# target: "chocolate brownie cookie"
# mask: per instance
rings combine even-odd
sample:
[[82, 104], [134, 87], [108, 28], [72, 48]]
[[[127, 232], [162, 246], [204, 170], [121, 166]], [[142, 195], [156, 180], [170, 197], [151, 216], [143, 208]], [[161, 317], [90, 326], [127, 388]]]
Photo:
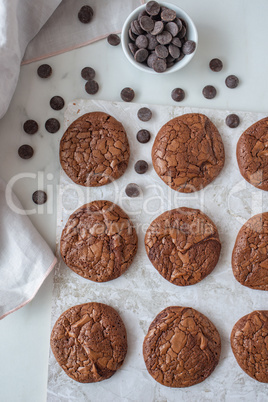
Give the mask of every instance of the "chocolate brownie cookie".
[[73, 122], [66, 131], [63, 136], [60, 143], [60, 160], [62, 168], [71, 179], [77, 184], [85, 186], [102, 186], [120, 177], [125, 171], [128, 165], [130, 151], [127, 136], [123, 125], [113, 117], [103, 112], [91, 112], [83, 115]]
[[131, 263], [136, 253], [138, 240], [134, 226], [126, 213], [118, 206], [109, 201], [93, 201], [77, 209], [69, 218], [62, 232], [60, 243], [60, 249], [61, 255], [67, 266], [79, 275], [87, 279], [98, 282], [105, 282], [116, 278], [125, 272]]
[[251, 184], [256, 187], [263, 190], [268, 191], [268, 117], [267, 117], [258, 121], [245, 130], [238, 140], [236, 152], [238, 165], [242, 176]]
[[264, 311], [258, 310], [246, 315], [236, 322], [232, 330], [230, 340], [231, 338], [231, 345], [233, 353], [240, 367], [251, 377], [260, 382], [268, 383], [268, 350], [267, 346], [268, 332], [268, 311]]
[[192, 113], [180, 116], [173, 119], [166, 123], [159, 131], [154, 142], [152, 150], [152, 159], [154, 168], [156, 172], [163, 181], [173, 189], [184, 193], [188, 193], [200, 190], [211, 182], [220, 172], [223, 167], [225, 158], [223, 142], [217, 129], [213, 123], [205, 115], [197, 113]]
[[208, 318], [196, 310], [187, 307], [172, 306], [168, 307], [158, 314], [151, 324], [143, 344], [143, 353], [146, 366], [149, 373], [155, 380], [163, 385], [171, 387], [186, 387], [197, 384], [203, 381], [210, 375], [217, 365], [219, 361], [221, 349], [221, 341], [220, 336], [216, 328]]
[[221, 249], [221, 245], [217, 229], [214, 223], [203, 213], [199, 210], [184, 207], [164, 212], [152, 222], [147, 230], [145, 237], [145, 246], [147, 254], [152, 264], [165, 279], [176, 285], [181, 286], [193, 285], [199, 282], [212, 272], [218, 261]]
[[70, 308], [61, 315], [56, 322], [52, 330], [50, 344], [54, 355], [58, 363], [68, 376], [81, 383], [87, 383], [98, 382], [110, 378], [122, 365], [127, 352], [127, 333], [123, 321], [117, 312], [111, 307], [105, 304], [95, 302], [78, 305]]
[[256, 215], [249, 219], [241, 228], [237, 236], [232, 255], [232, 266], [234, 275], [238, 282], [245, 286], [255, 289], [264, 290], [268, 290], [268, 212]]

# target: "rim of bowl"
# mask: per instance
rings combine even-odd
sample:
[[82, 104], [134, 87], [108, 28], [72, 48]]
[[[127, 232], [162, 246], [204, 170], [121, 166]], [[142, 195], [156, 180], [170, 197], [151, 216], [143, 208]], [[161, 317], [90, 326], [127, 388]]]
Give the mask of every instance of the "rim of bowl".
[[128, 47], [129, 39], [128, 32], [130, 25], [131, 21], [135, 19], [138, 15], [146, 6], [146, 4], [142, 4], [131, 12], [126, 19], [123, 25], [122, 30], [122, 45], [123, 51], [126, 57], [130, 63], [141, 71], [146, 72], [153, 74], [161, 75], [171, 73], [180, 70], [188, 64], [195, 54], [197, 49], [198, 43], [198, 33], [195, 25], [193, 21], [189, 15], [181, 8], [174, 4], [165, 2], [159, 2], [160, 5], [168, 7], [173, 9], [176, 13], [180, 17], [186, 21], [191, 30], [191, 34], [189, 39], [195, 41], [196, 45], [194, 52], [189, 55], [185, 55], [183, 59], [172, 66], [162, 73], [157, 73], [151, 68], [144, 64], [136, 62], [133, 56]]

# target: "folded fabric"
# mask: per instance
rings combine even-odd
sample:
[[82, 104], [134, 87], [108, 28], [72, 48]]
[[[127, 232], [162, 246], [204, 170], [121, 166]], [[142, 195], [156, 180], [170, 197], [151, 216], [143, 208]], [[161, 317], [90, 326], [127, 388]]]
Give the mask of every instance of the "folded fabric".
[[[1, 220], [0, 241], [0, 319], [21, 307], [32, 299], [48, 274], [56, 263], [56, 258], [46, 243], [31, 223], [28, 217], [23, 213], [23, 209], [15, 195], [10, 192], [10, 197], [6, 199], [6, 184], [0, 178], [0, 216]], [[28, 43], [38, 32], [59, 4], [61, 0], [0, 0], [0, 118], [5, 114], [16, 87], [19, 74], [21, 61]]]
[[22, 307], [32, 299], [47, 276], [51, 271], [57, 261], [56, 258], [44, 240], [34, 227], [29, 219], [26, 215], [19, 201], [6, 185], [4, 181], [0, 178], [0, 220], [1, 224], [0, 239], [0, 320], [8, 314]]
[[[124, 21], [133, 9], [144, 3], [144, 0], [91, 0], [87, 1], [83, 0], [62, 0], [62, 2], [34, 39], [30, 43], [24, 55], [23, 64], [38, 60], [74, 49], [83, 46], [87, 45], [112, 33], [117, 33], [121, 31]], [[89, 24], [81, 23], [78, 18], [78, 13], [81, 7], [86, 4], [90, 5], [93, 10], [93, 17]]]

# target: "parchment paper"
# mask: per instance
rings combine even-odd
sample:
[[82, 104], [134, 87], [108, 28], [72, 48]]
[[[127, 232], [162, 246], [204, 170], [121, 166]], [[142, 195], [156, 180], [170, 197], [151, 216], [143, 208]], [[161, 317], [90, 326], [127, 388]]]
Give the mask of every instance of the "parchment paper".
[[[62, 230], [70, 214], [80, 206], [93, 200], [106, 199], [116, 203], [125, 210], [135, 224], [139, 239], [138, 252], [132, 264], [125, 274], [115, 280], [105, 283], [95, 283], [82, 278], [73, 272], [61, 261], [55, 271], [52, 317], [52, 327], [61, 313], [73, 305], [95, 301], [109, 304], [118, 311], [124, 321], [128, 335], [128, 353], [122, 368], [108, 380], [93, 384], [80, 384], [70, 379], [58, 365], [51, 351], [49, 359], [48, 401], [78, 401], [107, 402], [136, 401], [140, 402], [205, 401], [267, 401], [268, 385], [253, 380], [240, 369], [232, 353], [229, 338], [233, 326], [238, 319], [256, 309], [268, 309], [267, 293], [247, 288], [239, 284], [233, 276], [231, 266], [231, 255], [236, 236], [243, 223], [253, 215], [268, 210], [268, 194], [248, 184], [240, 175], [235, 156], [237, 140], [243, 131], [265, 115], [256, 113], [238, 112], [241, 122], [237, 128], [231, 129], [225, 123], [226, 116], [233, 111], [225, 111], [172, 106], [165, 106], [85, 100], [77, 100], [68, 105], [65, 116], [65, 127], [84, 113], [91, 111], [103, 111], [112, 115], [123, 123], [128, 135], [131, 151], [131, 157], [128, 169], [121, 178], [106, 186], [95, 188], [84, 188], [74, 184], [62, 171], [60, 181], [58, 203], [58, 242]], [[149, 326], [156, 315], [166, 307], [172, 305], [193, 307], [207, 316], [218, 328], [222, 341], [222, 351], [220, 361], [212, 375], [200, 384], [184, 389], [174, 389], [160, 385], [147, 372], [142, 353], [142, 343]], [[199, 208], [209, 216], [217, 226], [222, 244], [220, 260], [212, 273], [198, 284], [187, 287], [178, 287], [165, 280], [150, 263], [144, 248], [144, 235], [150, 222], [164, 211], [181, 206]], [[208, 116], [217, 127], [221, 134], [224, 143], [226, 156], [225, 167], [217, 178], [203, 190], [192, 194], [182, 194], [170, 189], [154, 172], [151, 162], [151, 148], [155, 137], [161, 126], [173, 117], [190, 112], [200, 112]], [[139, 198], [128, 198], [124, 192], [126, 185], [131, 182], [138, 183], [143, 193]], [[153, 111], [153, 118], [148, 122], [141, 122], [137, 117], [137, 110], [143, 106], [147, 106]], [[136, 139], [136, 132], [143, 127], [151, 132], [152, 138], [148, 144], [140, 144]], [[147, 174], [139, 175], [134, 171], [134, 163], [140, 159], [146, 160], [150, 166]]]

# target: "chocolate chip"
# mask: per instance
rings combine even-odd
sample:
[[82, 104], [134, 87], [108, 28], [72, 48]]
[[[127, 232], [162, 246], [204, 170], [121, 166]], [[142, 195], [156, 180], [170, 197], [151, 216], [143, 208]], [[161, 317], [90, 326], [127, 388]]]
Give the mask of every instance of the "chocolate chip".
[[179, 88], [176, 88], [172, 90], [171, 96], [174, 101], [178, 102], [182, 101], [185, 97], [185, 93], [183, 89]]
[[133, 31], [132, 33], [131, 27], [128, 32], [130, 40], [131, 39], [134, 43], [138, 35], [136, 35]]
[[39, 66], [37, 70], [37, 73], [40, 78], [46, 78], [50, 77], [52, 73], [52, 69], [50, 65], [46, 64], [43, 64]]
[[156, 21], [154, 25], [154, 29], [152, 30], [151, 34], [154, 35], [160, 34], [163, 30], [164, 29], [164, 25], [162, 21]]
[[165, 30], [171, 33], [172, 36], [174, 37], [178, 34], [179, 30], [179, 29], [178, 25], [174, 22], [168, 22], [165, 26]]
[[185, 55], [188, 55], [194, 52], [196, 47], [196, 43], [195, 42], [191, 40], [187, 40], [184, 44], [183, 43], [182, 50]]
[[95, 70], [93, 68], [89, 67], [84, 67], [81, 71], [81, 75], [83, 79], [88, 80], [93, 80], [95, 77]]
[[89, 23], [92, 19], [94, 13], [92, 8], [88, 5], [84, 5], [86, 6], [82, 6], [78, 13], [78, 18], [80, 21], [81, 22], [85, 24]]
[[142, 12], [141, 10], [138, 16], [138, 21], [140, 21], [141, 17], [144, 16], [148, 16], [148, 12], [147, 14], [146, 10], [142, 10]]
[[175, 11], [168, 8], [164, 9], [161, 13], [161, 17], [162, 21], [168, 22], [172, 21], [176, 19], [176, 13]]
[[217, 58], [215, 58], [210, 61], [209, 66], [212, 71], [217, 72], [221, 71], [223, 67], [223, 64], [221, 60]]
[[129, 48], [133, 56], [134, 56], [136, 52], [138, 49], [138, 48], [135, 44], [135, 43], [130, 42], [128, 45]]
[[32, 199], [34, 203], [40, 205], [40, 204], [44, 204], [47, 200], [47, 195], [44, 191], [40, 190], [35, 191], [32, 195]]
[[226, 118], [225, 122], [227, 123], [225, 124], [231, 128], [235, 128], [239, 125], [240, 121], [239, 116], [235, 114], [229, 114]]
[[169, 44], [172, 40], [172, 35], [167, 31], [163, 31], [163, 32], [157, 35], [156, 38], [159, 43], [160, 44], [164, 45]]
[[145, 33], [146, 32], [142, 29], [138, 20], [134, 20], [133, 23], [134, 28], [133, 31], [135, 33], [138, 35], [141, 35]]
[[168, 48], [169, 53], [172, 57], [172, 58], [176, 59], [180, 56], [181, 52], [179, 48], [180, 47], [175, 46], [174, 44], [170, 44]]
[[131, 102], [134, 98], [135, 94], [134, 90], [131, 88], [127, 87], [123, 89], [122, 88], [121, 94], [120, 94], [123, 101], [127, 102]]
[[94, 80], [90, 80], [88, 81], [87, 81], [85, 85], [85, 89], [88, 94], [93, 95], [97, 93], [99, 89], [99, 87], [98, 83]]
[[156, 52], [157, 57], [165, 59], [168, 56], [169, 52], [166, 46], [162, 45], [157, 45], [155, 49], [155, 54]]
[[147, 65], [151, 68], [152, 68], [153, 62], [158, 58], [155, 52], [153, 52], [148, 56], [147, 61]]
[[146, 35], [148, 39], [148, 50], [154, 50], [157, 45], [159, 44], [155, 36], [150, 33], [149, 33]]
[[142, 129], [138, 131], [137, 135], [137, 139], [139, 142], [144, 144], [145, 143], [149, 142], [149, 141], [151, 137], [150, 132], [148, 130]]
[[163, 59], [157, 58], [152, 64], [152, 66], [154, 70], [155, 71], [159, 73], [161, 73], [165, 71], [166, 71], [167, 67], [167, 64], [165, 59]]
[[55, 96], [50, 99], [50, 105], [52, 109], [56, 110], [60, 110], [64, 107], [65, 103], [63, 98], [60, 96]]
[[230, 75], [226, 78], [225, 83], [228, 88], [232, 88], [232, 89], [237, 87], [239, 83], [239, 80], [237, 76], [233, 75]]
[[144, 49], [148, 47], [148, 38], [144, 35], [139, 35], [136, 39], [135, 43], [138, 48], [140, 49]]
[[153, 16], [157, 16], [155, 15], [159, 14], [160, 10], [160, 6], [158, 2], [154, 1], [149, 1], [146, 5], [146, 11], [149, 15]]
[[118, 46], [120, 43], [120, 37], [116, 34], [110, 34], [109, 36], [108, 34], [107, 40], [110, 45], [114, 46]]
[[58, 120], [54, 118], [52, 118], [48, 119], [45, 123], [45, 127], [46, 129], [49, 133], [53, 133], [53, 134], [57, 132], [60, 128], [60, 124]]
[[24, 123], [23, 127], [24, 131], [28, 134], [32, 135], [36, 133], [38, 130], [38, 123], [34, 120], [28, 120]]
[[134, 56], [135, 60], [140, 63], [144, 62], [147, 59], [148, 55], [149, 54], [147, 49], [141, 48], [143, 49], [138, 49]]
[[145, 174], [148, 169], [148, 164], [147, 162], [143, 160], [138, 160], [140, 161], [137, 161], [134, 167], [135, 171], [139, 174]]
[[182, 45], [182, 43], [180, 39], [181, 38], [176, 37], [174, 38], [173, 38], [171, 43], [176, 46], [179, 47], [183, 46]]
[[152, 112], [149, 108], [145, 107], [143, 107], [139, 109], [137, 113], [138, 118], [142, 121], [145, 122], [149, 121], [152, 117]]
[[23, 159], [30, 159], [33, 155], [34, 152], [32, 147], [29, 145], [25, 144], [25, 145], [20, 146], [18, 150], [18, 152], [19, 156]]
[[154, 21], [148, 16], [142, 16], [139, 21], [142, 29], [147, 32], [151, 32], [154, 28]]
[[202, 92], [204, 97], [207, 99], [211, 99], [215, 97], [217, 92], [215, 87], [211, 85], [208, 85], [204, 87]]
[[131, 183], [127, 185], [125, 189], [125, 192], [127, 196], [132, 198], [134, 197], [138, 197], [140, 194], [140, 189], [138, 185], [134, 183]]
[[181, 30], [183, 26], [183, 23], [181, 18], [176, 17], [174, 21], [178, 27], [178, 31], [182, 31]]
[[178, 34], [178, 37], [181, 39], [185, 37], [187, 30], [186, 32], [186, 28], [183, 24], [182, 27]]

